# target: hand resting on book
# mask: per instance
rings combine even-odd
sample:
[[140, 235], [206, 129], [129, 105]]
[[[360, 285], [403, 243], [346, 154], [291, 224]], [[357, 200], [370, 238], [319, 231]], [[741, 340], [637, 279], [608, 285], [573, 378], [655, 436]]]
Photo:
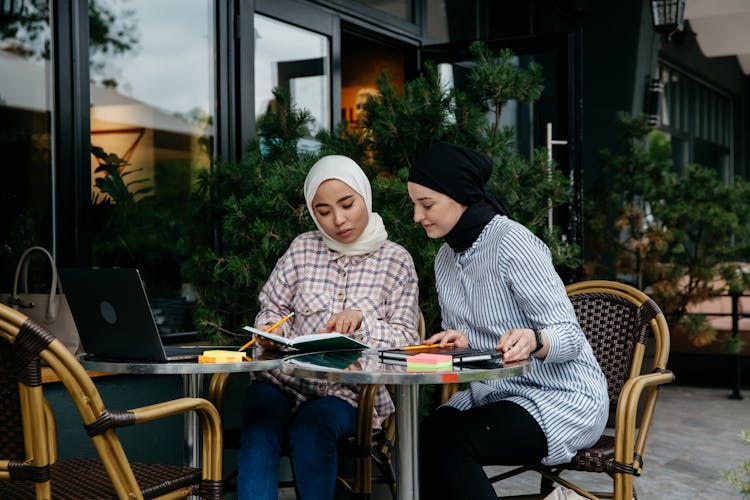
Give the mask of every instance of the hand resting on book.
[[465, 333], [460, 331], [451, 329], [436, 333], [423, 341], [423, 344], [440, 344], [441, 347], [448, 343], [453, 343], [455, 347], [459, 348], [468, 347], [469, 343]]
[[[277, 349], [279, 345], [269, 339], [266, 339], [261, 337], [257, 337], [257, 344], [261, 349], [266, 350]], [[265, 331], [273, 325], [271, 324], [265, 324], [267, 325], [256, 326], [257, 329]], [[284, 334], [283, 333], [279, 326], [269, 332], [274, 333], [280, 335]]]
[[332, 315], [326, 322], [326, 327], [319, 330], [318, 333], [323, 333], [338, 332], [344, 334], [349, 334], [359, 329], [363, 320], [363, 313], [358, 310], [348, 309]]

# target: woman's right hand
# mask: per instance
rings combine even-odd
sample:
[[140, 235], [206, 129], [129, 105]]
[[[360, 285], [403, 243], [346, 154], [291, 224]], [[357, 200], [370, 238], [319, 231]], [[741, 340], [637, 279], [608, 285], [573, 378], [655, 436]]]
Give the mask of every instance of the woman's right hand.
[[453, 343], [454, 347], [460, 348], [467, 347], [469, 344], [468, 339], [463, 332], [456, 330], [447, 330], [434, 334], [422, 342], [427, 345], [432, 344], [440, 344], [440, 347], [444, 347], [448, 343]]
[[[257, 340], [256, 342], [259, 347], [264, 350], [269, 349], [275, 348], [276, 344], [272, 340], [263, 338], [257, 335]], [[256, 326], [255, 328], [259, 330], [266, 331], [273, 324], [265, 324], [267, 325]], [[278, 335], [282, 333], [278, 331], [280, 327], [276, 328], [269, 333], [275, 333]]]

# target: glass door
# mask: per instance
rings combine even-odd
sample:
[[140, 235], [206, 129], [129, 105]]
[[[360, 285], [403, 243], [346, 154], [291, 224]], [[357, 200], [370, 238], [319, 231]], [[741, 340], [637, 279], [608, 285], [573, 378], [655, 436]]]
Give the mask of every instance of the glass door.
[[[534, 150], [551, 146], [552, 157], [557, 165], [571, 180], [573, 195], [569, 205], [565, 207], [558, 207], [553, 214], [554, 223], [564, 230], [569, 241], [581, 244], [581, 162], [579, 156], [580, 115], [579, 115], [580, 83], [578, 57], [580, 50], [576, 33], [553, 36], [518, 38], [485, 42], [494, 52], [508, 47], [515, 53], [517, 64], [525, 68], [532, 62], [538, 63], [543, 69], [544, 89], [539, 100], [533, 103], [511, 101], [506, 104], [501, 119], [501, 126], [508, 125], [514, 127], [516, 144], [523, 155], [530, 158]], [[468, 87], [468, 76], [472, 62], [468, 49], [469, 41], [451, 44], [425, 45], [422, 50], [422, 61], [434, 61], [438, 66], [442, 80], [463, 89]]]
[[330, 130], [331, 126], [331, 70], [330, 42], [327, 36], [257, 13], [254, 17], [255, 55], [254, 59], [255, 79], [255, 114], [256, 120], [273, 105], [275, 89], [282, 89], [288, 93], [295, 107], [306, 110], [311, 114], [312, 121], [302, 141], [313, 147], [315, 135], [322, 130]]
[[0, 149], [2, 156], [0, 163], [0, 272], [0, 291], [7, 292], [12, 284], [16, 263], [25, 249], [38, 244], [52, 251], [53, 219], [53, 147], [52, 140], [53, 100], [51, 52], [50, 7], [46, 0], [27, 5], [15, 13], [0, 16], [0, 107]]
[[346, 121], [350, 128], [362, 127], [362, 116], [364, 105], [370, 97], [377, 95], [377, 80], [383, 72], [387, 72], [392, 84], [399, 92], [403, 90], [405, 82], [414, 77], [416, 66], [417, 44], [410, 44], [383, 36], [378, 36], [362, 27], [347, 24], [342, 26], [341, 63], [341, 102], [340, 117], [342, 121]]
[[162, 334], [193, 330], [186, 312], [196, 297], [184, 272], [196, 247], [204, 247], [211, 238], [211, 227], [204, 217], [195, 216], [199, 174], [210, 166], [214, 153], [215, 94], [214, 45], [215, 36], [214, 3], [208, 0], [184, 3], [180, 0], [133, 0], [116, 13], [120, 37], [114, 50], [100, 50], [101, 21], [95, 17], [96, 5], [91, 3], [89, 29], [90, 121], [90, 205], [92, 225], [92, 265], [105, 267], [120, 266], [140, 269]]
[[[332, 110], [338, 108], [339, 96], [334, 90], [340, 87], [340, 77], [333, 69], [337, 67], [339, 39], [338, 17], [323, 9], [289, 0], [254, 0], [254, 12], [241, 11], [241, 17], [252, 15], [253, 43], [252, 53], [242, 59], [253, 58], [253, 113], [256, 120], [273, 104], [273, 91], [278, 88], [288, 91], [293, 106], [308, 111], [313, 119], [307, 134], [299, 145], [304, 148], [316, 148], [317, 144], [313, 137], [321, 130], [331, 130], [337, 119]], [[242, 92], [246, 91], [245, 82], [239, 82]]]

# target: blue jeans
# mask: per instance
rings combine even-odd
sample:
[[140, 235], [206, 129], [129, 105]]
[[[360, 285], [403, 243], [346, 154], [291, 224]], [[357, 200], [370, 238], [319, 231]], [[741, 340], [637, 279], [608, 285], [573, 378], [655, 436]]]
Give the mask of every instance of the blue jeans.
[[312, 399], [305, 402], [292, 414], [290, 399], [284, 391], [272, 384], [253, 382], [247, 388], [244, 403], [244, 422], [238, 459], [238, 500], [276, 500], [278, 496], [278, 469], [281, 453], [289, 449], [297, 491], [303, 500], [329, 500], [333, 498], [337, 471], [337, 441], [356, 432], [356, 409], [346, 402], [336, 397], [327, 397]]

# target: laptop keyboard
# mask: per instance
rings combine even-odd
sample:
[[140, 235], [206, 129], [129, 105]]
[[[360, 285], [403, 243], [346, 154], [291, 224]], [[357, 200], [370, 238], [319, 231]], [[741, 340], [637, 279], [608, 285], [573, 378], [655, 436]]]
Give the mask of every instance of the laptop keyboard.
[[168, 360], [195, 359], [205, 351], [220, 348], [219, 346], [164, 346], [165, 354]]

